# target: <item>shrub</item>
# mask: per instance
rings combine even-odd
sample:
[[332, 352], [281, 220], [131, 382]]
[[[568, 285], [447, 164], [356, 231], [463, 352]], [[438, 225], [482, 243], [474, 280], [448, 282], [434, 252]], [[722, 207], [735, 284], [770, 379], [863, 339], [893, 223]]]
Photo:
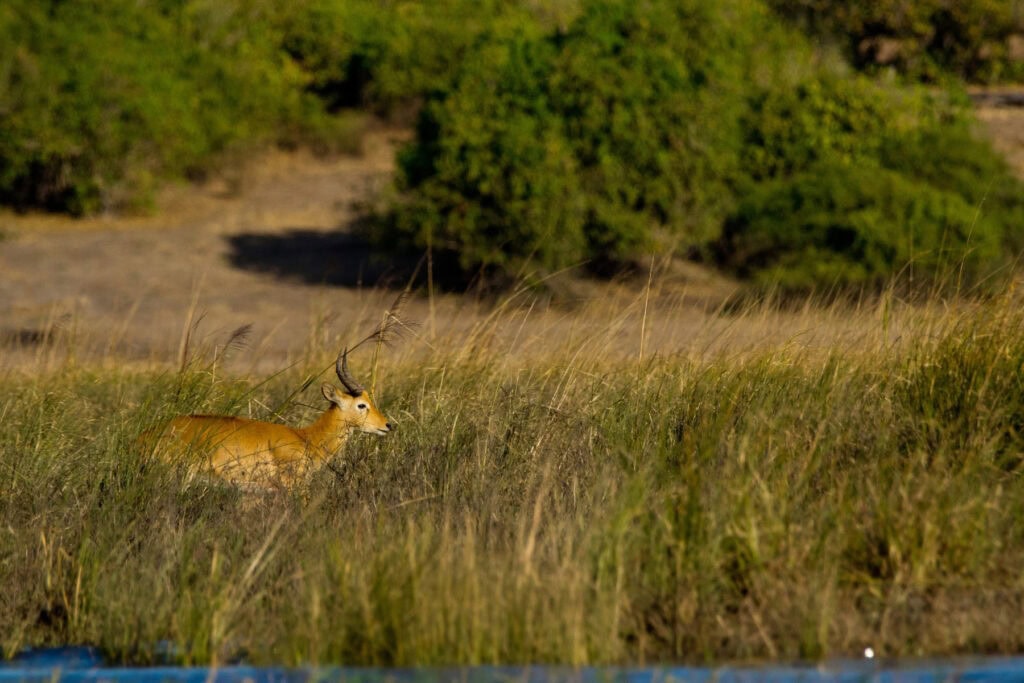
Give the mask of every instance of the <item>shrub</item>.
[[145, 204], [158, 177], [188, 173], [209, 163], [212, 157], [230, 147], [275, 139], [316, 119], [319, 105], [302, 94], [306, 77], [277, 50], [279, 16], [259, 2], [209, 3], [197, 0], [176, 5], [120, 0], [98, 4], [71, 2], [46, 5], [24, 1], [0, 10], [0, 98], [6, 109], [0, 117], [0, 203], [86, 213], [104, 208]]
[[652, 0], [641, 3], [590, 1], [565, 32], [543, 32], [541, 28], [490, 33], [482, 37], [449, 86], [431, 94], [413, 146], [401, 157], [400, 184], [407, 196], [375, 236], [382, 243], [446, 249], [458, 253], [462, 268], [512, 268], [530, 258], [546, 270], [588, 260], [594, 265], [621, 261], [660, 245], [694, 245], [717, 234], [719, 220], [731, 203], [729, 184], [738, 167], [737, 132], [743, 101], [738, 87], [746, 54], [727, 19], [746, 3], [714, 6]]
[[971, 132], [969, 111], [955, 95], [929, 93], [919, 88], [883, 86], [863, 76], [845, 77], [821, 73], [789, 90], [771, 89], [756, 95], [745, 123], [744, 166], [749, 176], [743, 202], [727, 224], [723, 240], [717, 248], [720, 261], [763, 286], [772, 283], [787, 291], [820, 287], [875, 287], [904, 269], [931, 282], [956, 267], [955, 283], [962, 284], [961, 275], [979, 276], [996, 271], [1024, 242], [1024, 190], [992, 147]]
[[746, 173], [754, 180], [764, 180], [799, 172], [821, 159], [839, 159], [849, 162], [877, 158], [890, 143], [890, 139], [912, 134], [923, 125], [936, 125], [936, 120], [957, 116], [955, 107], [943, 98], [930, 95], [921, 89], [883, 87], [863, 76], [847, 76], [818, 72], [788, 88], [773, 86], [752, 94], [750, 110], [744, 120], [743, 164]]
[[585, 252], [582, 231], [583, 217], [576, 164], [562, 132], [562, 124], [546, 96], [546, 84], [554, 53], [552, 45], [520, 30], [507, 36], [485, 36], [473, 59], [469, 60], [451, 92], [428, 103], [419, 122], [417, 142], [400, 157], [401, 181], [412, 192], [408, 202], [400, 206], [382, 240], [397, 237], [415, 248], [429, 247], [457, 253], [460, 266], [467, 270], [477, 266], [513, 267], [515, 259], [535, 254], [542, 265], [554, 268], [581, 258]]
[[[158, 179], [200, 172], [227, 149], [257, 146], [273, 141], [309, 143], [323, 150], [352, 148], [352, 116], [335, 116], [344, 107], [366, 107], [391, 115], [415, 108], [430, 91], [446, 88], [483, 32], [554, 21], [526, 2], [505, 3], [440, 0], [427, 7], [413, 0], [303, 0], [290, 4], [259, 0], [166, 2], [162, 0], [43, 3], [17, 0], [0, 5], [0, 203], [83, 214], [107, 208], [145, 205]], [[556, 4], [553, 17], [566, 17], [572, 3]]]
[[893, 139], [880, 150], [879, 158], [886, 167], [923, 181], [940, 190], [957, 194], [980, 215], [987, 217], [993, 229], [998, 232], [1006, 253], [1012, 255], [1024, 252], [1024, 187], [1008, 166], [1006, 160], [987, 143], [973, 135], [968, 121], [958, 121], [951, 125], [923, 127]]
[[1000, 261], [999, 227], [959, 196], [864, 160], [851, 163], [824, 160], [793, 176], [766, 182], [756, 187], [742, 202], [725, 227], [722, 244], [723, 261], [760, 285], [780, 287], [783, 291], [804, 291], [823, 286], [850, 288], [878, 288], [899, 272], [927, 283], [966, 284], [989, 273]]
[[749, 35], [725, 28], [727, 11], [741, 8], [733, 2], [716, 6], [694, 2], [661, 2], [627, 3], [607, 0], [591, 2], [560, 42], [559, 62], [550, 82], [550, 96], [561, 117], [580, 167], [587, 207], [585, 227], [591, 257], [601, 261], [629, 259], [640, 249], [655, 247], [658, 232], [667, 243], [697, 244], [717, 234], [721, 217], [731, 205], [730, 179], [735, 176], [738, 162], [737, 133], [743, 98], [736, 85], [745, 78], [743, 61], [749, 49]]
[[449, 88], [467, 59], [473, 59], [479, 47], [490, 40], [521, 30], [529, 33], [540, 27], [525, 2], [505, 2], [501, 0], [444, 0], [428, 3], [407, 0], [395, 3], [389, 23], [380, 23], [381, 13], [370, 3], [370, 9], [379, 22], [362, 39], [357, 57], [367, 70], [366, 99], [375, 107], [386, 111], [421, 101], [431, 93]]
[[469, 53], [480, 43], [481, 36], [513, 28], [538, 24], [539, 20], [526, 2], [499, 2], [495, 0], [436, 0], [428, 5], [414, 0], [395, 0], [385, 3], [368, 0], [306, 0], [286, 11], [284, 49], [310, 76], [310, 90], [332, 107], [368, 107], [384, 115], [402, 118], [431, 92], [447, 88]]

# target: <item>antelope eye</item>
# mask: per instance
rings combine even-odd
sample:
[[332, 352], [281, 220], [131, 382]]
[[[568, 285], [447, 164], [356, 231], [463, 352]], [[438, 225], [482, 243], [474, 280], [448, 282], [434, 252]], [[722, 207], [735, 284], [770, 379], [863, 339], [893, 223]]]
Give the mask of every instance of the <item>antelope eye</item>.
[[357, 408], [361, 410], [365, 410], [367, 408], [367, 404], [365, 403], [359, 403], [357, 406]]

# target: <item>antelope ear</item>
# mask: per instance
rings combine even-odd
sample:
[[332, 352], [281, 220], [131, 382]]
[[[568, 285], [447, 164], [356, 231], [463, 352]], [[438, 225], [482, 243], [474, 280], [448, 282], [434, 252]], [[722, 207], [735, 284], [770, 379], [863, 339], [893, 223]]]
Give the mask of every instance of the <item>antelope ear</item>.
[[340, 404], [337, 390], [331, 383], [322, 383], [321, 390], [324, 398], [330, 402], [337, 404]]

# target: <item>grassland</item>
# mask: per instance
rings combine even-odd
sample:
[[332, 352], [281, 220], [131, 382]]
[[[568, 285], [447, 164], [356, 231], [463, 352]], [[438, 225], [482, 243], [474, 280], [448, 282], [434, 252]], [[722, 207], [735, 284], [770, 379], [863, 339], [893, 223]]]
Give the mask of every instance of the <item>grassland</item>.
[[[289, 399], [298, 386], [330, 365], [330, 347], [270, 377], [231, 377], [209, 356], [186, 367], [122, 368], [115, 360], [75, 361], [73, 341], [54, 340], [30, 366], [0, 374], [0, 644], [7, 656], [28, 645], [94, 643], [116, 661], [150, 662], [157, 642], [170, 641], [182, 663], [262, 662], [359, 664], [606, 663], [813, 658], [858, 653], [868, 646], [885, 656], [1022, 651], [1019, 617], [1024, 606], [1024, 307], [1013, 293], [987, 301], [907, 305], [890, 295], [870, 303], [784, 309], [768, 304], [697, 315], [667, 290], [651, 292], [562, 310], [515, 298], [448, 334], [437, 320], [380, 361], [378, 401], [400, 428], [388, 439], [359, 438], [306, 488], [255, 498], [214, 482], [188, 482], [182, 466], [156, 461], [133, 441], [140, 430], [178, 412], [209, 411], [302, 422], [317, 409]], [[313, 388], [297, 397], [318, 405]]]

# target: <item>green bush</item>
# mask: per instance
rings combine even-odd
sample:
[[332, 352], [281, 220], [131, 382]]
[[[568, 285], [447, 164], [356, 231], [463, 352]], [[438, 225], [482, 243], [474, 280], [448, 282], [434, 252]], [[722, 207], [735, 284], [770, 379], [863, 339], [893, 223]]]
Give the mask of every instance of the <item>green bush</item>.
[[1005, 261], [1001, 248], [1020, 249], [1024, 192], [994, 150], [971, 133], [966, 97], [877, 81], [826, 66], [790, 68], [786, 60], [804, 52], [805, 44], [773, 22], [758, 3], [704, 4], [591, 0], [565, 31], [552, 33], [533, 23], [529, 30], [484, 33], [448, 86], [431, 93], [414, 143], [400, 158], [401, 203], [373, 234], [379, 243], [455, 254], [462, 269], [516, 270], [527, 259], [543, 271], [587, 261], [591, 266], [622, 264], [640, 253], [677, 248], [711, 251], [738, 273], [794, 290], [822, 286], [874, 286], [912, 264], [914, 271], [934, 279], [946, 265], [962, 261], [964, 273], [992, 272]]
[[819, 287], [878, 288], [900, 273], [927, 285], [968, 285], [1000, 265], [1001, 248], [998, 227], [959, 196], [884, 168], [866, 159], [852, 163], [822, 161], [796, 175], [759, 184], [742, 202], [725, 227], [722, 243], [723, 261], [761, 286], [778, 287], [785, 291], [804, 291]]
[[79, 0], [50, 4], [15, 0], [0, 6], [0, 203], [83, 214], [103, 209], [146, 205], [158, 180], [200, 172], [226, 150], [258, 146], [270, 142], [302, 142], [327, 150], [353, 147], [352, 116], [336, 116], [341, 108], [361, 107], [401, 118], [434, 90], [446, 88], [483, 33], [511, 27], [558, 23], [573, 12], [571, 1], [540, 10], [525, 1], [512, 3], [439, 0], [427, 6], [413, 0], [301, 0], [287, 5], [271, 0], [202, 0], [90, 3]]
[[603, 261], [628, 259], [640, 249], [657, 247], [658, 232], [668, 244], [693, 245], [717, 234], [722, 215], [731, 207], [729, 184], [738, 167], [737, 130], [743, 103], [737, 84], [746, 77], [744, 60], [749, 51], [751, 35], [726, 26], [730, 11], [745, 11], [734, 20], [755, 19], [742, 3], [656, 2], [631, 3], [603, 0], [588, 3], [583, 14], [559, 40], [560, 55], [549, 85], [552, 104], [564, 122], [565, 132], [580, 166], [587, 209], [584, 228], [591, 258]]
[[894, 139], [916, 134], [923, 126], [936, 127], [943, 121], [963, 116], [956, 105], [943, 96], [934, 96], [921, 89], [884, 87], [863, 76], [847, 76], [819, 72], [795, 84], [791, 88], [772, 86], [752, 94], [750, 110], [744, 121], [743, 167], [753, 180], [764, 180], [799, 172], [820, 159], [839, 159], [849, 162], [878, 158]]
[[460, 265], [467, 270], [479, 265], [513, 268], [515, 259], [534, 254], [543, 265], [553, 268], [580, 259], [585, 252], [582, 229], [583, 215], [577, 166], [562, 132], [562, 122], [547, 97], [546, 86], [555, 54], [552, 44], [520, 30], [505, 36], [486, 36], [448, 95], [428, 103], [420, 120], [416, 144], [405, 151], [400, 158], [401, 179], [412, 195], [396, 212], [382, 241], [398, 236], [408, 245], [458, 253]]
[[375, 35], [376, 31], [369, 31], [371, 17], [358, 10], [359, 6], [354, 3], [342, 3], [331, 0], [305, 0], [292, 5], [292, 10], [283, 17], [281, 44], [283, 50], [307, 78], [306, 88], [323, 100], [328, 109], [350, 106], [362, 96], [354, 62], [357, 45], [353, 34], [366, 33]]
[[744, 166], [749, 176], [739, 209], [728, 221], [718, 253], [721, 262], [763, 286], [771, 284], [786, 290], [804, 290], [816, 287], [876, 287], [899, 272], [922, 276], [930, 283], [956, 269], [955, 284], [964, 284], [960, 276], [993, 273], [1024, 245], [1024, 189], [992, 147], [971, 132], [971, 114], [962, 100], [945, 93], [933, 94], [919, 88], [883, 86], [861, 76], [848, 77], [820, 74], [788, 90], [770, 89], [755, 97], [745, 123]]
[[286, 11], [284, 49], [310, 76], [310, 90], [325, 101], [329, 107], [368, 107], [379, 113], [401, 119], [414, 110], [428, 93], [447, 88], [469, 53], [480, 43], [481, 36], [510, 29], [542, 24], [542, 17], [525, 2], [500, 2], [496, 0], [435, 0], [428, 4], [413, 0], [393, 0], [383, 3], [370, 0], [303, 0]]
[[159, 177], [188, 174], [207, 165], [214, 156], [230, 148], [279, 139], [322, 123], [323, 107], [303, 93], [307, 76], [279, 51], [281, 18], [268, 1], [218, 3], [196, 0], [179, 4], [117, 0], [107, 3], [64, 2], [49, 6], [25, 0], [0, 7], [0, 195], [0, 203], [82, 213], [146, 203]]
[[891, 140], [880, 151], [879, 158], [886, 167], [927, 183], [940, 190], [954, 193], [963, 198], [979, 215], [987, 218], [993, 228], [1000, 236], [1005, 252], [1010, 255], [1019, 254], [1024, 250], [1024, 186], [1009, 168], [1006, 160], [987, 143], [971, 133], [969, 121], [958, 121], [953, 125], [920, 128]]
[[[545, 272], [584, 262], [596, 270], [626, 263], [641, 255], [672, 250], [717, 253], [722, 263], [762, 281], [776, 275], [788, 286], [873, 283], [903, 268], [910, 254], [924, 272], [938, 269], [921, 254], [960, 249], [955, 243], [926, 244], [915, 240], [956, 233], [972, 211], [971, 269], [987, 272], [1002, 260], [994, 244], [1012, 252], [1024, 249], [1024, 191], [989, 145], [972, 136], [964, 96], [877, 82], [814, 59], [810, 43], [772, 14], [771, 6], [815, 31], [848, 30], [855, 36], [916, 35], [945, 60], [941, 66], [982, 74], [966, 57], [1017, 27], [1015, 15], [995, 0], [923, 0], [891, 13], [892, 3], [802, 1], [786, 8], [773, 0], [682, 1], [566, 0], [556, 3], [438, 0], [428, 6], [416, 0], [302, 0], [285, 6], [272, 0], [117, 0], [99, 4], [76, 0], [50, 4], [15, 0], [0, 5], [0, 204], [84, 213], [146, 204], [160, 179], [200, 173], [226, 151], [285, 140], [336, 149], [355, 139], [345, 107], [362, 107], [400, 119], [419, 111], [417, 138], [399, 159], [399, 200], [371, 234], [382, 246], [433, 250], [462, 272], [519, 272], [526, 262]], [[902, 200], [870, 181], [855, 202], [880, 214], [849, 228], [859, 236], [847, 252], [819, 236], [795, 242], [786, 225], [809, 221], [804, 206], [781, 198], [861, 184], [866, 169], [879, 169], [908, 195]], [[913, 250], [888, 246], [903, 228], [916, 234]], [[817, 208], [844, 211], [845, 195]]]
[[756, 19], [743, 2], [717, 5], [650, 0], [642, 3], [590, 1], [565, 32], [544, 32], [541, 27], [483, 34], [471, 57], [466, 59], [449, 87], [430, 94], [415, 144], [400, 159], [400, 185], [407, 197], [374, 236], [381, 242], [457, 252], [462, 267], [510, 269], [530, 258], [544, 270], [586, 261], [594, 265], [621, 261], [659, 246], [695, 245], [717, 234], [720, 219], [731, 205], [730, 181], [737, 175], [739, 122], [743, 107], [740, 83], [748, 53], [729, 21], [737, 11]]
[[541, 26], [526, 2], [495, 0], [443, 0], [427, 3], [411, 0], [394, 3], [388, 23], [383, 23], [382, 16], [375, 3], [367, 3], [376, 26], [361, 37], [357, 61], [366, 71], [366, 100], [378, 109], [389, 111], [421, 102], [430, 93], [448, 88], [466, 60], [473, 59], [477, 48], [492, 38], [521, 30], [528, 32]]

